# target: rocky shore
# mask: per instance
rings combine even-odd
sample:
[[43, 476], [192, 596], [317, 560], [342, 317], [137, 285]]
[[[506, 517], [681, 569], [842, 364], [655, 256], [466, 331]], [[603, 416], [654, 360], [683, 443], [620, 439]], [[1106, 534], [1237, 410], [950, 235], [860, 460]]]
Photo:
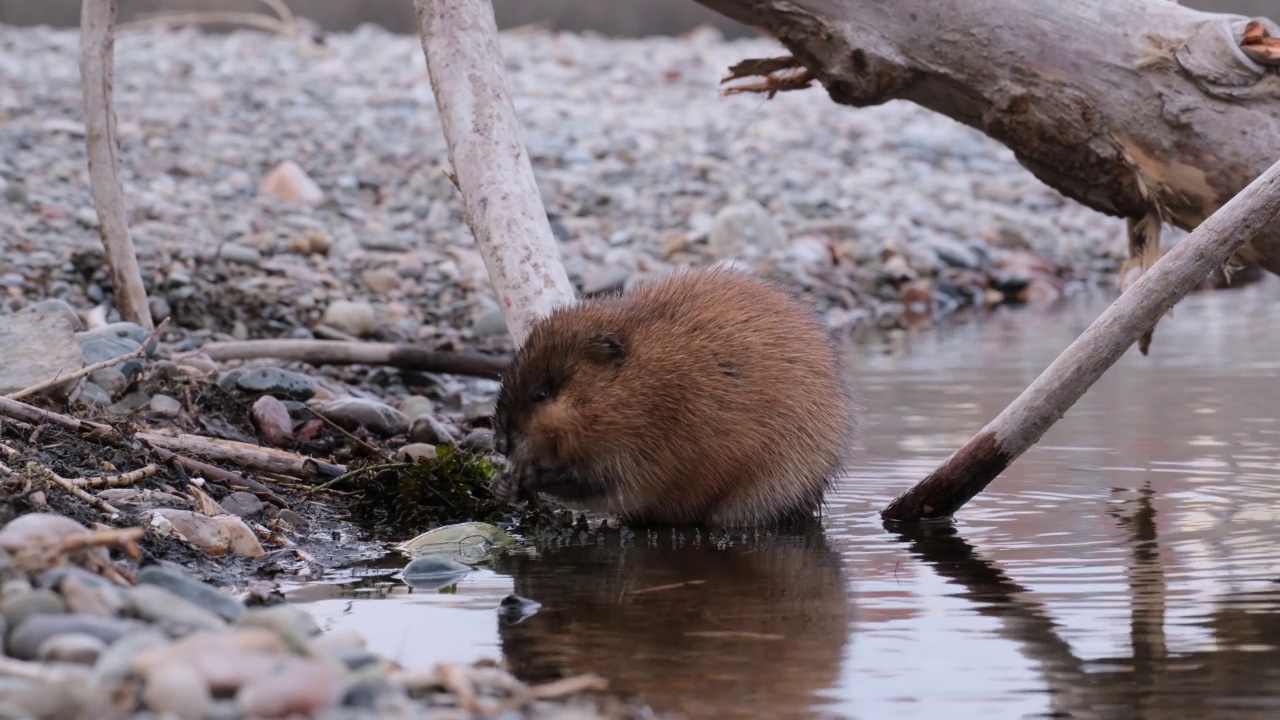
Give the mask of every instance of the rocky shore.
[[[473, 710], [505, 717], [642, 717], [643, 711], [598, 693], [598, 678], [529, 688], [496, 667], [403, 669], [364, 650], [359, 638], [321, 636], [305, 614], [280, 603], [272, 577], [304, 578], [384, 552], [382, 541], [464, 519], [513, 522], [483, 497], [494, 379], [379, 367], [211, 358], [208, 343], [250, 339], [349, 339], [409, 343], [433, 350], [501, 354], [511, 348], [482, 263], [464, 223], [418, 40], [370, 28], [313, 42], [245, 32], [216, 36], [195, 31], [127, 30], [117, 40], [116, 94], [126, 199], [153, 316], [170, 320], [155, 337], [115, 313], [88, 186], [75, 31], [0, 27], [0, 340], [0, 397], [101, 362], [86, 378], [0, 406], [0, 632], [0, 717], [470, 717]], [[687, 263], [738, 261], [800, 290], [837, 334], [904, 332], [967, 308], [1052, 302], [1082, 284], [1110, 281], [1122, 255], [1122, 223], [1069, 202], [1031, 177], [1004, 148], [969, 129], [906, 103], [859, 110], [834, 105], [819, 88], [776, 97], [719, 97], [718, 78], [736, 61], [779, 53], [771, 41], [724, 41], [714, 33], [625, 41], [532, 31], [504, 34], [504, 52], [535, 173], [570, 276], [584, 295], [612, 292]], [[368, 496], [381, 480], [391, 495]]]

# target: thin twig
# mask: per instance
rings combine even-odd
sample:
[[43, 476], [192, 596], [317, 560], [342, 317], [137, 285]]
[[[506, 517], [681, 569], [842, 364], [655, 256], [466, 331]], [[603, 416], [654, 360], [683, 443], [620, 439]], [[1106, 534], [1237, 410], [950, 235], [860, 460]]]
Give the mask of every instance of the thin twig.
[[387, 452], [354, 435], [331, 420], [313, 408], [309, 407], [306, 409], [313, 415], [324, 423], [340, 433], [363, 448], [368, 452], [385, 460], [391, 457]]
[[379, 465], [365, 466], [347, 472], [340, 476], [314, 487], [309, 490], [313, 493], [328, 490], [344, 481], [368, 472], [379, 472], [385, 470], [391, 470], [404, 469], [414, 467], [415, 463], [389, 463]]
[[11, 393], [7, 397], [14, 400], [23, 398], [88, 375], [100, 369], [113, 366], [144, 355], [148, 346], [152, 343], [168, 322], [167, 316], [149, 333], [145, 341], [136, 349], [116, 357], [86, 366], [64, 376], [58, 376], [21, 390]]
[[92, 478], [75, 478], [69, 481], [78, 487], [114, 487], [129, 486], [149, 477], [156, 475], [160, 469], [158, 465], [150, 464], [137, 470], [117, 475]]
[[30, 461], [27, 465], [27, 471], [33, 474], [40, 475], [59, 486], [78, 498], [103, 512], [113, 516], [118, 515], [120, 511], [105, 501], [90, 494], [75, 485], [69, 480], [60, 476], [50, 469]]

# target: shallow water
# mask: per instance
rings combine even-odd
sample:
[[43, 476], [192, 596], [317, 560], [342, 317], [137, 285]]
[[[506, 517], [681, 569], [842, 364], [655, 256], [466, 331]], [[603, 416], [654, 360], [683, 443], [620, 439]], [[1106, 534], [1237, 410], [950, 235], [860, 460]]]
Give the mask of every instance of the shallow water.
[[[523, 676], [535, 680], [582, 672], [601, 673], [617, 690], [638, 693], [657, 708], [690, 717], [1009, 718], [1280, 718], [1280, 391], [1280, 334], [1268, 319], [1280, 298], [1280, 283], [1267, 282], [1240, 290], [1193, 295], [1160, 324], [1148, 358], [1132, 349], [1038, 444], [960, 512], [955, 525], [887, 532], [877, 514], [886, 502], [926, 474], [1020, 393], [1106, 306], [1110, 297], [1078, 297], [1055, 311], [1017, 311], [963, 325], [912, 333], [893, 352], [868, 347], [856, 358], [856, 377], [868, 419], [861, 461], [834, 495], [820, 535], [718, 539], [660, 532], [506, 558], [492, 570], [477, 571], [444, 593], [406, 592], [394, 582], [367, 582], [363, 588], [309, 586], [299, 595], [329, 628], [356, 628], [379, 650], [413, 665], [503, 656]], [[543, 603], [538, 613], [517, 624], [498, 619], [496, 603], [512, 590]]]

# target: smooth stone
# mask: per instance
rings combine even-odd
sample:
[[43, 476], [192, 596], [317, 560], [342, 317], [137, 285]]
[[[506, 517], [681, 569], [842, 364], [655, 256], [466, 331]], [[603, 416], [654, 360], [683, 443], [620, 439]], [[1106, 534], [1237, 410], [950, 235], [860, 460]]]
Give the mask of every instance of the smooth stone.
[[152, 397], [148, 405], [149, 411], [154, 414], [163, 417], [176, 417], [181, 413], [182, 407], [180, 401], [170, 396], [162, 394], [157, 394]]
[[168, 717], [184, 720], [203, 720], [213, 702], [213, 697], [208, 684], [200, 672], [185, 664], [174, 664], [157, 667], [146, 676], [142, 699], [147, 708]]
[[215, 695], [224, 696], [231, 694], [250, 680], [267, 675], [289, 649], [285, 642], [274, 632], [261, 628], [233, 628], [228, 630], [196, 632], [172, 643], [148, 648], [134, 655], [130, 664], [133, 673], [145, 676], [160, 667], [176, 664], [186, 664], [198, 671]]
[[592, 295], [612, 293], [623, 289], [628, 279], [634, 272], [620, 265], [609, 265], [604, 267], [592, 267], [587, 273], [583, 282], [582, 291], [583, 295]]
[[129, 632], [107, 647], [94, 665], [92, 676], [95, 681], [105, 686], [112, 687], [119, 685], [132, 673], [132, 668], [135, 658], [152, 649], [170, 646], [170, 638], [158, 629], [146, 626]]
[[477, 311], [473, 316], [471, 327], [473, 334], [478, 338], [485, 338], [505, 336], [509, 331], [504, 317], [499, 308], [495, 307], [487, 307]]
[[143, 521], [160, 531], [171, 530], [193, 545], [216, 557], [224, 556], [229, 552], [245, 559], [262, 556], [265, 551], [255, 533], [238, 517], [231, 515], [210, 516], [187, 510], [167, 508], [156, 508], [143, 514]]
[[763, 253], [784, 247], [786, 243], [786, 237], [778, 223], [762, 205], [752, 200], [725, 206], [716, 213], [709, 235], [708, 246], [713, 257], [724, 259], [739, 257], [748, 249]]
[[432, 401], [428, 398], [418, 395], [414, 395], [405, 399], [401, 405], [401, 412], [412, 421], [418, 418], [432, 413], [434, 409]]
[[350, 430], [356, 426], [363, 426], [371, 432], [383, 436], [390, 436], [406, 433], [409, 428], [409, 419], [400, 411], [382, 402], [361, 398], [348, 397], [322, 401], [317, 404], [316, 409], [324, 416], [340, 426]]
[[196, 630], [217, 630], [226, 626], [226, 621], [214, 613], [159, 586], [150, 584], [138, 584], [127, 591], [126, 612], [157, 625], [173, 636], [183, 635]]
[[224, 510], [231, 514], [244, 518], [256, 517], [262, 513], [264, 508], [263, 502], [250, 492], [236, 491], [224, 498], [220, 503]]
[[361, 274], [361, 280], [370, 290], [381, 295], [399, 289], [402, 282], [400, 275], [394, 271], [379, 268], [365, 270]]
[[51, 513], [28, 513], [12, 519], [0, 529], [0, 548], [11, 552], [32, 546], [57, 544], [68, 537], [89, 533], [88, 529], [74, 520], [63, 516]]
[[299, 607], [287, 604], [251, 608], [234, 622], [239, 627], [252, 627], [268, 629], [276, 633], [295, 652], [306, 652], [312, 638], [320, 635], [322, 631], [311, 614]]
[[90, 580], [82, 576], [98, 577], [81, 570], [82, 574], [68, 574], [57, 586], [70, 612], [105, 617], [115, 616], [123, 607], [125, 602], [123, 589], [103, 579]]
[[77, 633], [65, 633], [48, 638], [37, 650], [37, 659], [46, 662], [65, 662], [89, 665], [94, 664], [108, 646], [102, 639], [92, 635]]
[[85, 404], [93, 407], [106, 408], [112, 403], [113, 397], [111, 393], [95, 383], [86, 381], [81, 387], [78, 401]]
[[70, 322], [75, 332], [79, 332], [85, 329], [84, 324], [77, 311], [67, 302], [61, 299], [46, 299], [26, 306], [19, 312], [27, 312], [39, 314], [56, 313], [65, 316]]
[[456, 436], [450, 429], [431, 415], [423, 415], [413, 420], [409, 432], [409, 438], [414, 442], [438, 445], [454, 442]]
[[53, 614], [61, 614], [67, 612], [66, 604], [62, 596], [52, 590], [46, 589], [37, 589], [25, 592], [6, 595], [0, 601], [0, 612], [9, 627], [18, 627], [30, 616], [38, 613]]
[[159, 565], [149, 565], [142, 568], [136, 575], [136, 583], [141, 584], [149, 584], [161, 587], [216, 614], [229, 621], [234, 621], [246, 612], [247, 608], [244, 602], [225, 593], [213, 586], [198, 580], [180, 571]]
[[958, 241], [945, 237], [934, 237], [926, 240], [924, 244], [934, 251], [941, 261], [949, 266], [973, 269], [981, 266], [981, 260], [975, 252]]
[[45, 306], [30, 306], [18, 312], [0, 316], [0, 395], [6, 395], [58, 376], [73, 373], [87, 364], [81, 345], [76, 340], [73, 323], [60, 308]]
[[120, 396], [128, 388], [130, 381], [120, 369], [113, 366], [98, 369], [88, 375], [88, 380], [106, 391], [112, 398]]
[[321, 319], [321, 323], [347, 334], [358, 337], [366, 336], [373, 331], [376, 326], [377, 319], [374, 307], [370, 303], [341, 300], [337, 300], [330, 303], [326, 308]]
[[108, 407], [106, 411], [109, 415], [120, 416], [129, 414], [149, 404], [152, 397], [142, 389], [129, 393]]
[[417, 461], [423, 459], [435, 459], [437, 456], [437, 449], [435, 445], [423, 443], [411, 443], [400, 448], [396, 453], [395, 458], [397, 462]]
[[210, 358], [207, 355], [200, 354], [185, 357], [177, 361], [179, 368], [190, 368], [197, 371], [204, 376], [209, 376], [215, 374], [218, 369], [218, 365]]
[[218, 257], [229, 262], [254, 267], [258, 267], [262, 262], [262, 257], [260, 252], [255, 248], [237, 243], [225, 243], [220, 249], [218, 253]]
[[488, 523], [476, 522], [465, 522], [443, 526], [423, 533], [396, 546], [395, 549], [412, 557], [441, 556], [462, 562], [468, 560], [481, 558], [493, 548], [509, 546], [514, 542], [514, 538], [497, 526]]
[[310, 399], [316, 394], [318, 386], [313, 378], [305, 374], [273, 367], [260, 366], [246, 369], [234, 378], [235, 385], [242, 390], [262, 394], [268, 394], [278, 398], [304, 401]]
[[285, 160], [279, 164], [260, 181], [259, 192], [279, 198], [289, 202], [309, 206], [316, 206], [324, 201], [324, 192], [306, 172], [302, 167], [292, 160]]
[[492, 430], [487, 428], [476, 428], [467, 433], [461, 442], [461, 446], [465, 448], [477, 451], [490, 451], [494, 449], [494, 434]]
[[253, 405], [250, 412], [253, 423], [261, 437], [270, 444], [279, 447], [287, 443], [293, 436], [293, 423], [288, 409], [282, 401], [271, 395], [262, 395]]
[[129, 631], [146, 625], [135, 620], [99, 617], [86, 615], [54, 614], [32, 614], [20, 625], [13, 628], [8, 637], [7, 646], [10, 655], [19, 659], [34, 659], [39, 648], [46, 640], [57, 635], [70, 633], [87, 634], [98, 638], [109, 645]]
[[255, 718], [285, 718], [298, 716], [311, 717], [338, 705], [345, 690], [342, 675], [327, 663], [312, 659], [289, 657], [280, 660], [267, 675], [255, 678], [241, 687], [236, 696], [237, 705], [247, 716]]

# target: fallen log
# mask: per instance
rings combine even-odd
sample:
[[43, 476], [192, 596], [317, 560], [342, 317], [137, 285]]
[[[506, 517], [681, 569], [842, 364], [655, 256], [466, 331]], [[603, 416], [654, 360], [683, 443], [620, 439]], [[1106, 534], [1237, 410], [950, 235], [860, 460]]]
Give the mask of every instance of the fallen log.
[[1093, 322], [1045, 371], [990, 423], [925, 479], [891, 502], [882, 512], [884, 520], [907, 521], [950, 517], [1041, 438], [1135, 341], [1179, 300], [1280, 214], [1280, 160], [1265, 172], [1173, 248]]
[[[1020, 0], [900, 0], [892, 3], [863, 0], [696, 0], [701, 4], [777, 38], [794, 56], [746, 61], [732, 69], [726, 81], [759, 75], [764, 80], [728, 90], [773, 93], [802, 88], [817, 80], [836, 103], [865, 108], [895, 99], [908, 100], [977, 129], [1009, 147], [1022, 165], [1046, 184], [1092, 209], [1127, 220], [1130, 257], [1122, 274], [1123, 287], [1150, 268], [1160, 254], [1159, 235], [1164, 222], [1190, 232], [1274, 162], [1280, 143], [1280, 26], [1270, 20], [1197, 11], [1167, 0], [1076, 0], [1053, 3], [1027, 3]], [[1232, 266], [1255, 263], [1280, 275], [1280, 220], [1272, 221], [1233, 255]], [[1149, 334], [1139, 347], [1145, 354]]]
[[532, 324], [557, 306], [574, 301], [576, 293], [563, 266], [522, 139], [501, 54], [493, 8], [489, 0], [414, 0], [421, 42], [453, 169], [452, 178], [462, 194], [466, 222], [474, 234], [514, 344], [522, 344]]

